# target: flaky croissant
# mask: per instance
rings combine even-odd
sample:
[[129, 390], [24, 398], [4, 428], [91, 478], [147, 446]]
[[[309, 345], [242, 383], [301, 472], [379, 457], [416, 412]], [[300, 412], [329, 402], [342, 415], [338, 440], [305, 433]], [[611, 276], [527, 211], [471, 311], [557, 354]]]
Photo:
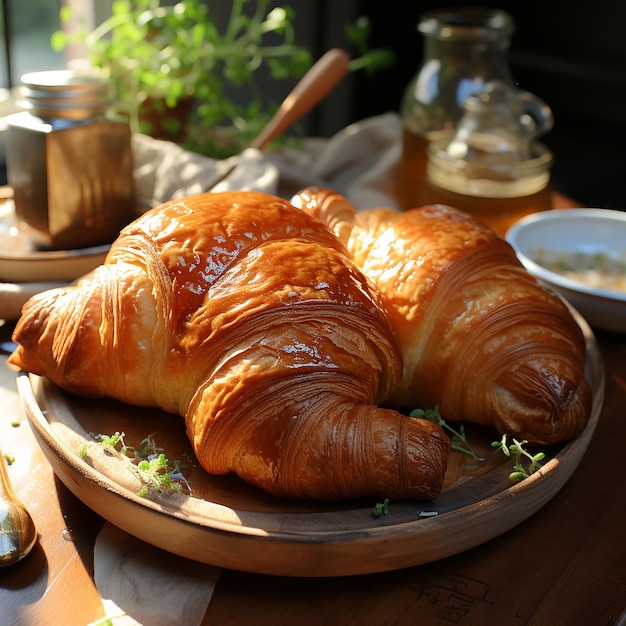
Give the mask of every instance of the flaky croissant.
[[591, 396], [584, 374], [585, 346], [582, 331], [561, 299], [543, 287], [520, 265], [511, 246], [487, 227], [463, 213], [446, 206], [427, 206], [400, 213], [386, 208], [357, 212], [346, 198], [328, 189], [308, 188], [293, 197], [291, 202], [328, 224], [348, 248], [352, 258], [380, 290], [384, 298], [403, 353], [404, 369], [402, 380], [388, 400], [392, 406], [427, 407], [438, 405], [445, 420], [463, 420], [495, 426], [500, 432], [514, 434], [536, 444], [549, 444], [574, 437], [581, 432], [589, 419]]
[[48, 291], [28, 301], [13, 335], [18, 345], [9, 362], [27, 371], [44, 376], [68, 391], [91, 396], [108, 396], [131, 404], [153, 406], [184, 416], [190, 440], [201, 465], [211, 474], [237, 473], [243, 479], [277, 496], [329, 499], [374, 495], [396, 498], [430, 499], [439, 495], [446, 467], [450, 441], [438, 426], [378, 407], [398, 383], [402, 369], [399, 349], [378, 294], [347, 256], [344, 248], [326, 226], [277, 197], [251, 192], [196, 195], [152, 209], [122, 231], [102, 266], [75, 286]]

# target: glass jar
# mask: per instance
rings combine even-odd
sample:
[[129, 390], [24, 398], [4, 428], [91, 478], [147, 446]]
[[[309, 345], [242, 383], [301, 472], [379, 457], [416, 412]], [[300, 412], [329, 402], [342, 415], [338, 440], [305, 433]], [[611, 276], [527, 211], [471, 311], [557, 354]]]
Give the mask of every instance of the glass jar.
[[120, 229], [134, 217], [134, 192], [129, 124], [108, 117], [109, 82], [97, 75], [61, 70], [30, 73], [22, 77], [20, 108], [24, 110], [8, 117], [6, 150], [7, 182], [13, 189], [16, 219], [19, 228], [38, 246], [49, 249], [72, 249], [108, 243], [116, 239]]
[[489, 81], [498, 79], [513, 86], [513, 79], [506, 59], [515, 24], [512, 17], [505, 11], [490, 8], [462, 7], [453, 9], [432, 11], [424, 14], [419, 21], [418, 30], [424, 37], [423, 61], [418, 71], [405, 90], [400, 112], [403, 124], [403, 152], [400, 166], [399, 203], [405, 209], [417, 206], [425, 176], [428, 144], [433, 141], [441, 141], [449, 137], [462, 114], [464, 102], [469, 95], [478, 91]]
[[447, 204], [472, 215], [503, 235], [514, 222], [527, 214], [552, 209], [551, 192], [549, 185], [553, 154], [535, 139], [552, 128], [553, 118], [550, 108], [541, 100], [531, 93], [510, 87], [501, 81], [496, 80], [488, 82], [482, 91], [468, 96], [464, 104], [464, 113], [449, 139], [429, 144], [425, 179], [419, 195], [419, 204]]

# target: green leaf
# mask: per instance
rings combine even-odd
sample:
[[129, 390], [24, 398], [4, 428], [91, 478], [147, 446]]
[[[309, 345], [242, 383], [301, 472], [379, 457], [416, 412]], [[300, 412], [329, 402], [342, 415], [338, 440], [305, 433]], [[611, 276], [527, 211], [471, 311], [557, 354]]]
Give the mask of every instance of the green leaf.
[[390, 498], [385, 498], [383, 502], [376, 503], [372, 510], [372, 514], [376, 517], [383, 515], [388, 515], [388, 507], [390, 502]]
[[353, 43], [361, 55], [367, 50], [367, 43], [371, 35], [372, 29], [371, 22], [367, 16], [359, 16], [354, 23], [347, 25], [345, 29], [347, 36], [351, 43]]
[[[514, 459], [513, 472], [509, 476], [510, 480], [514, 481], [518, 481], [528, 477], [537, 471], [542, 467], [541, 462], [545, 457], [545, 453], [540, 451], [533, 455], [526, 450], [524, 446], [529, 442], [525, 439], [520, 441], [514, 438], [512, 444], [507, 445], [507, 435], [503, 434], [501, 441], [492, 442], [491, 446], [501, 451], [508, 457], [510, 457]], [[524, 466], [525, 461], [528, 466]]]

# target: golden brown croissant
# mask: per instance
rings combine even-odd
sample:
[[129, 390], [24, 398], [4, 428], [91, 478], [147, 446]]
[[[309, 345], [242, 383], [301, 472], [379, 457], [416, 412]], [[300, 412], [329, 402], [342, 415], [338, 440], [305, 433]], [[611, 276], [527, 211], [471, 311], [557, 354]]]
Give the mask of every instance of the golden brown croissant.
[[123, 230], [103, 265], [76, 285], [35, 296], [25, 306], [13, 337], [19, 345], [9, 360], [24, 370], [47, 377], [62, 388], [80, 394], [112, 397], [132, 404], [154, 406], [185, 416], [189, 437], [201, 465], [211, 474], [233, 473], [277, 496], [334, 499], [371, 495], [395, 498], [431, 499], [439, 495], [446, 467], [450, 441], [438, 426], [378, 407], [397, 384], [402, 370], [399, 348], [378, 295], [327, 227], [278, 197], [249, 192], [200, 195], [170, 202], [150, 211]]
[[447, 206], [427, 206], [400, 213], [386, 208], [357, 212], [346, 198], [330, 190], [309, 187], [293, 197], [292, 202], [331, 226], [361, 269], [374, 282], [383, 295], [402, 349], [404, 364], [403, 378], [388, 401], [393, 406], [431, 407], [438, 404], [443, 418], [495, 425], [501, 433], [515, 434], [534, 443], [549, 444], [579, 435], [590, 415], [590, 391], [584, 376], [585, 346], [581, 329], [560, 299], [543, 287], [520, 265], [511, 246], [487, 227], [467, 215]]

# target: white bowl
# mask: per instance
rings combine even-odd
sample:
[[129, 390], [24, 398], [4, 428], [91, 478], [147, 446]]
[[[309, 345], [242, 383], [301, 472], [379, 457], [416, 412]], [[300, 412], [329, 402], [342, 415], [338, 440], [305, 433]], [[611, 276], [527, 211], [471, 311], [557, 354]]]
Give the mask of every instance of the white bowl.
[[616, 332], [626, 332], [626, 292], [593, 286], [548, 269], [536, 262], [540, 251], [553, 255], [580, 253], [590, 255], [601, 253], [626, 262], [626, 211], [606, 209], [582, 209], [559, 209], [530, 215], [516, 222], [506, 233], [506, 239], [514, 248], [520, 261], [532, 274], [566, 298], [587, 320], [594, 328]]

